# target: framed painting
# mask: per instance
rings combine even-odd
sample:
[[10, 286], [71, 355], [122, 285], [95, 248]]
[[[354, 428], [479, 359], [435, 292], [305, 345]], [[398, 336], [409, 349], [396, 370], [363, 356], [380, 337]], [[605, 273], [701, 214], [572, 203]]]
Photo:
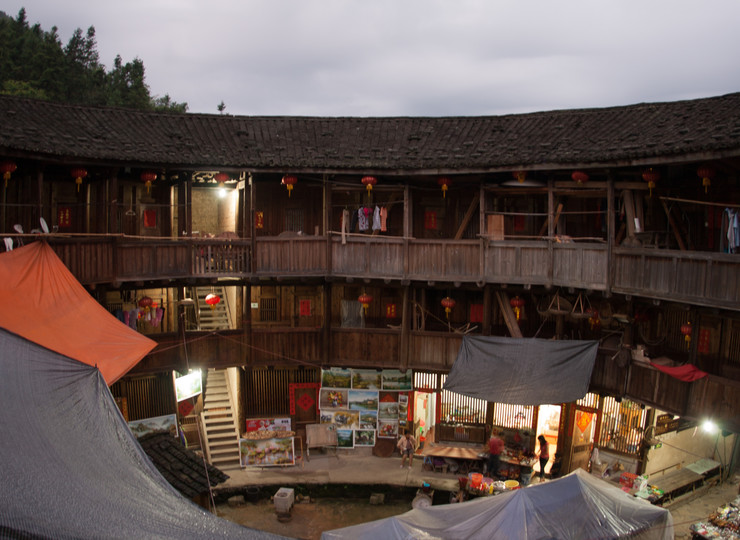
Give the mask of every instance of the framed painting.
[[404, 374], [399, 370], [382, 370], [382, 388], [385, 390], [413, 390], [413, 376], [411, 370], [406, 370]]
[[333, 367], [327, 370], [322, 370], [322, 378], [321, 383], [322, 387], [341, 388], [351, 388], [351, 369], [345, 368], [337, 368]]
[[376, 434], [375, 430], [355, 430], [354, 435], [355, 435], [354, 442], [355, 447], [364, 446], [375, 446], [375, 438]]
[[377, 390], [381, 388], [381, 371], [373, 370], [352, 369], [352, 389], [373, 389]]
[[378, 437], [383, 438], [397, 438], [398, 434], [398, 422], [397, 418], [394, 420], [388, 420], [379, 418], [378, 425]]
[[258, 466], [262, 467], [267, 466], [283, 466], [295, 464], [294, 441], [294, 437], [287, 437], [283, 438], [259, 439], [240, 439], [239, 443], [240, 453], [240, 463], [242, 467]]
[[321, 410], [332, 409], [347, 409], [349, 402], [349, 398], [348, 394], [349, 390], [338, 388], [324, 388], [322, 387], [320, 391], [319, 402], [319, 406]]
[[350, 429], [337, 429], [337, 447], [349, 449], [354, 448], [354, 430]]
[[377, 411], [360, 411], [360, 416], [359, 421], [360, 425], [360, 429], [370, 429], [375, 430], [377, 429], [378, 415]]
[[350, 389], [348, 394], [349, 400], [349, 408], [352, 410], [378, 410], [378, 390], [362, 390]]

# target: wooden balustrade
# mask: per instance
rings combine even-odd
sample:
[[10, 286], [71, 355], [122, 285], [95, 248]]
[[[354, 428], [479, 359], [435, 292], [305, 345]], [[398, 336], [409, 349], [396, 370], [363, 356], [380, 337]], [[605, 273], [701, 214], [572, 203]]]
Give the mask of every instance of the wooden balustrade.
[[362, 279], [477, 283], [502, 283], [569, 287], [649, 297], [740, 310], [740, 283], [737, 279], [740, 257], [730, 254], [635, 248], [615, 248], [611, 254], [612, 272], [609, 268], [610, 255], [606, 244], [578, 243], [558, 244], [545, 241], [425, 240], [351, 235], [344, 244], [339, 237], [301, 236], [256, 238], [256, 256], [252, 270], [251, 240], [197, 239], [151, 239], [119, 237], [69, 238], [49, 236], [47, 241], [81, 283], [90, 284], [221, 277], [249, 278], [255, 276], [267, 278], [304, 277], [351, 277]]

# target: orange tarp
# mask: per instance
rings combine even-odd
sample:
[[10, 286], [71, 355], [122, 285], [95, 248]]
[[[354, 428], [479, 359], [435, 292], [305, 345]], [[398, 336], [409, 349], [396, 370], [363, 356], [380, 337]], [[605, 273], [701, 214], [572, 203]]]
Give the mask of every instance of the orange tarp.
[[155, 342], [122, 323], [95, 300], [75, 278], [46, 242], [39, 241], [0, 255], [0, 327], [56, 352], [92, 366], [97, 366], [109, 386], [126, 373], [150, 351], [155, 347]]

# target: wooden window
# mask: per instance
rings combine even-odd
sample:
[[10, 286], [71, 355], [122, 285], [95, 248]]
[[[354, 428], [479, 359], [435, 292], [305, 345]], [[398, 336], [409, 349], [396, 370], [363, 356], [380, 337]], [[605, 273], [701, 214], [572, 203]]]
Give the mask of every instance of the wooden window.
[[292, 209], [285, 209], [285, 231], [298, 232], [303, 230], [304, 218], [304, 213], [303, 209], [297, 208]]
[[260, 321], [273, 322], [278, 320], [277, 313], [277, 298], [260, 298]]

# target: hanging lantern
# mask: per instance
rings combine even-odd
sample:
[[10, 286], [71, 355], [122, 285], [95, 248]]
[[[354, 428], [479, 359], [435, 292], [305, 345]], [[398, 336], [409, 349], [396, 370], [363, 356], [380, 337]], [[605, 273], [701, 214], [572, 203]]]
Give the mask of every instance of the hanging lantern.
[[147, 194], [149, 194], [152, 183], [154, 181], [157, 179], [157, 174], [152, 171], [145, 171], [140, 174], [141, 179], [145, 184], [147, 190]]
[[445, 177], [441, 177], [438, 179], [438, 183], [441, 187], [443, 195], [443, 199], [444, 198], [446, 197], [446, 193], [448, 189], [451, 184], [451, 180], [449, 178]]
[[598, 311], [594, 309], [588, 309], [587, 312], [589, 316], [588, 320], [590, 327], [592, 331], [601, 329], [601, 322]]
[[288, 192], [289, 197], [290, 197], [293, 187], [297, 182], [298, 180], [296, 176], [292, 175], [284, 175], [282, 178], [281, 184], [286, 185]]
[[12, 161], [2, 161], [0, 164], [0, 173], [2, 173], [6, 189], [7, 187], [7, 183], [10, 178], [12, 173], [17, 169], [17, 165]]
[[217, 187], [222, 188], [223, 188], [226, 181], [230, 180], [230, 176], [226, 173], [220, 172], [214, 176], [214, 179], [218, 182], [219, 186]]
[[709, 166], [703, 166], [698, 168], [697, 173], [700, 178], [702, 178], [702, 185], [705, 190], [707, 194], [708, 188], [711, 184], [711, 179], [715, 176], [715, 171], [713, 167]]
[[209, 293], [205, 298], [205, 302], [209, 305], [212, 310], [216, 308], [215, 307], [221, 300], [220, 296], [217, 295], [213, 293]]
[[692, 333], [692, 326], [689, 321], [681, 326], [680, 331], [684, 335], [684, 339], [687, 345], [687, 350], [690, 349], [690, 345]]
[[574, 181], [580, 185], [584, 184], [585, 183], [589, 180], [589, 178], [588, 174], [582, 171], [574, 171], [571, 176]]
[[657, 181], [660, 179], [660, 173], [652, 168], [648, 168], [642, 173], [642, 177], [644, 181], [648, 183], [649, 191], [651, 197], [652, 195], [652, 191], [656, 186]]
[[520, 183], [520, 184], [524, 182], [526, 178], [526, 171], [516, 171], [512, 172], [513, 177]]
[[83, 180], [88, 174], [85, 168], [75, 168], [71, 170], [71, 174], [75, 179], [77, 186], [77, 191], [79, 192], [81, 184], [82, 184]]
[[153, 305], [153, 301], [150, 297], [146, 296], [143, 296], [138, 302], [138, 304], [141, 309], [144, 313], [148, 313], [150, 309], [151, 309]]
[[456, 305], [456, 301], [452, 298], [448, 296], [442, 299], [441, 304], [444, 307], [445, 311], [446, 318], [449, 319], [450, 314], [452, 310], [455, 306]]
[[525, 300], [517, 296], [516, 296], [510, 300], [510, 304], [514, 311], [518, 322], [520, 319], [522, 309], [525, 304]]
[[377, 182], [376, 178], [372, 176], [366, 176], [362, 178], [362, 182], [366, 187], [368, 194], [372, 191], [373, 187]]
[[364, 310], [365, 314], [367, 314], [368, 309], [371, 302], [372, 302], [373, 298], [372, 296], [367, 294], [368, 293], [364, 293], [358, 297], [358, 301], [361, 303]]

